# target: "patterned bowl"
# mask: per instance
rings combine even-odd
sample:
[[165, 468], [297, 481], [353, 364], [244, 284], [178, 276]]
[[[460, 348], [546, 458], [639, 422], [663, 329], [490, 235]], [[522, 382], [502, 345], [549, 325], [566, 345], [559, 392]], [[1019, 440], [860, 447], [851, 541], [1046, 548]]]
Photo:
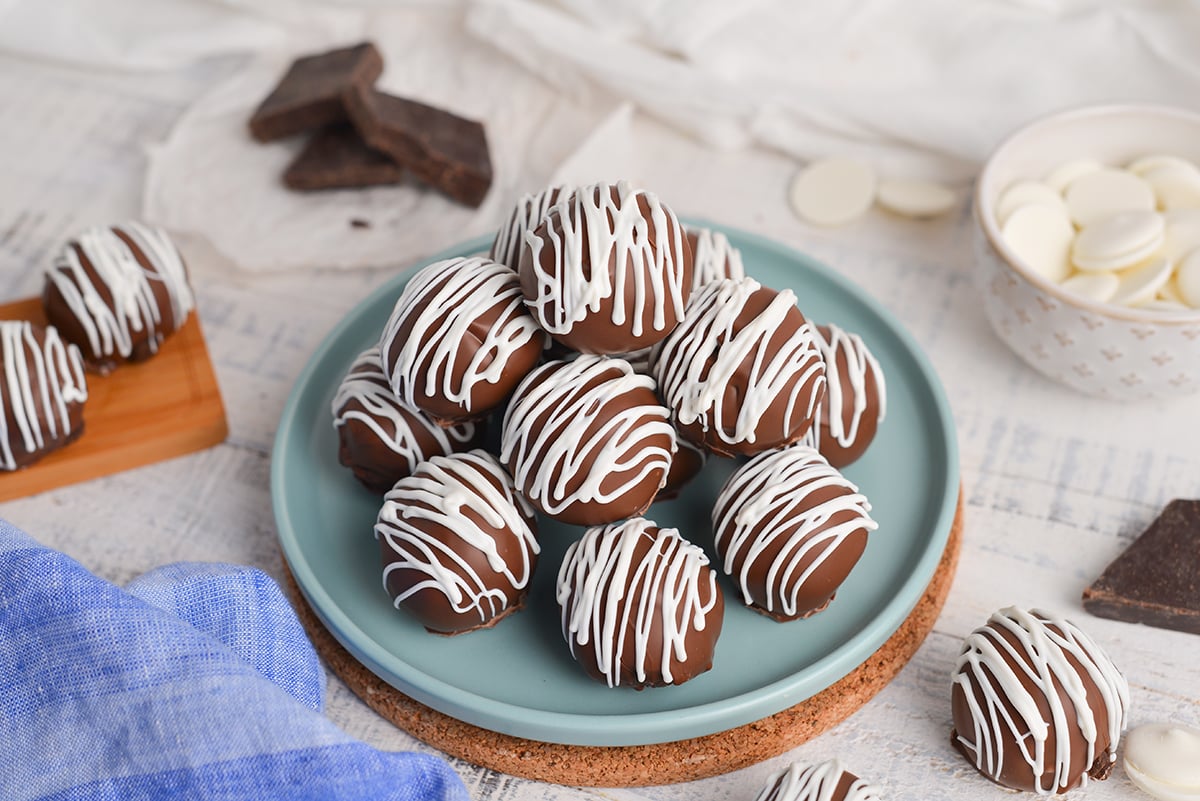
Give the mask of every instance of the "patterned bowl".
[[1002, 143], [986, 163], [977, 183], [975, 199], [975, 259], [985, 310], [997, 335], [1028, 363], [1047, 376], [1084, 393], [1119, 400], [1178, 397], [1200, 392], [1200, 310], [1165, 312], [1102, 304], [1068, 293], [1024, 266], [1002, 239], [994, 210], [999, 194], [1015, 180], [1038, 178], [1063, 162], [1088, 157], [1106, 164], [1123, 165], [1138, 157], [1156, 153], [1172, 153], [1200, 163], [1200, 113], [1162, 106], [1108, 105], [1073, 110], [1044, 118], [1017, 131]]

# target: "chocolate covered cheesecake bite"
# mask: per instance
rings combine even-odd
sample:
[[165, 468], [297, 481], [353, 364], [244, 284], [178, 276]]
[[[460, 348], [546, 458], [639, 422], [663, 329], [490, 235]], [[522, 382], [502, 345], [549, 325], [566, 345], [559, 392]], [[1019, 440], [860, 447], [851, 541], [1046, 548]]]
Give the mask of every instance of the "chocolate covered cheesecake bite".
[[513, 208], [509, 216], [499, 229], [488, 254], [492, 259], [508, 266], [515, 271], [519, 269], [521, 253], [527, 246], [527, 237], [541, 225], [549, 211], [557, 203], [571, 194], [572, 190], [564, 186], [559, 185], [549, 187], [539, 192], [528, 194], [522, 197]]
[[0, 321], [0, 470], [12, 471], [29, 466], [47, 454], [72, 442], [82, 434], [84, 428], [83, 411], [88, 392], [81, 354], [76, 346], [63, 342], [56, 329], [44, 327], [22, 320]]
[[546, 338], [525, 308], [517, 276], [510, 269], [487, 258], [470, 257], [439, 261], [418, 271], [405, 286], [387, 322], [380, 341], [381, 364], [394, 393], [402, 401], [425, 412], [442, 426], [481, 418], [501, 404], [541, 357]]
[[637, 373], [623, 360], [584, 354], [572, 361], [551, 361], [535, 369], [519, 386], [510, 401], [502, 427], [501, 458], [512, 474], [518, 488], [535, 507], [554, 519], [579, 525], [598, 525], [641, 514], [647, 509], [666, 480], [676, 446], [668, 411], [658, 403], [651, 378]]
[[523, 606], [540, 553], [533, 510], [514, 489], [511, 479], [494, 456], [480, 450], [446, 456], [436, 456], [420, 464], [412, 475], [402, 479], [386, 494], [375, 527], [383, 564], [383, 583], [395, 606], [404, 609], [433, 633], [456, 634], [492, 626]]
[[1052, 796], [1085, 784], [1088, 779], [1106, 780], [1112, 771], [1129, 704], [1129, 688], [1124, 677], [1101, 648], [1071, 622], [1047, 612], [1010, 607], [997, 612], [964, 640], [954, 671], [951, 700], [954, 727], [950, 743], [984, 776], [1004, 787]]
[[845, 331], [833, 324], [817, 327], [817, 344], [821, 351], [825, 365], [826, 391], [819, 407], [816, 420], [805, 440], [814, 447], [835, 467], [842, 468], [860, 458], [872, 441], [886, 414], [886, 385], [881, 367], [860, 336]]
[[652, 193], [632, 189], [626, 182], [582, 187], [552, 207], [531, 235], [527, 235], [518, 270], [527, 305], [540, 326], [557, 341], [581, 353], [620, 354], [651, 346], [666, 337], [681, 320], [692, 289], [692, 254], [682, 228], [672, 211]]
[[766, 784], [754, 801], [880, 801], [882, 794], [878, 789], [843, 768], [836, 758], [816, 765], [794, 763], [768, 777]]
[[866, 498], [816, 451], [802, 445], [758, 455], [738, 469], [727, 481], [718, 496], [712, 514], [715, 547], [723, 571], [732, 578], [747, 606], [780, 622], [808, 617], [825, 609], [863, 553], [869, 533], [878, 527], [869, 515], [870, 505]]
[[693, 257], [694, 266], [692, 287], [694, 293], [707, 284], [717, 280], [726, 279], [739, 280], [746, 277], [740, 251], [732, 245], [723, 233], [708, 228], [689, 226], [685, 231]]
[[817, 342], [816, 330], [795, 305], [795, 295], [789, 290], [777, 292], [750, 278], [717, 280], [704, 286], [688, 305], [685, 320], [651, 353], [651, 370], [658, 382], [659, 391], [682, 436], [714, 453], [725, 455], [752, 455], [797, 442], [808, 433], [826, 388], [825, 367]]
[[58, 329], [63, 338], [79, 346], [88, 367], [104, 374], [122, 363], [141, 361], [155, 355], [166, 338], [184, 325], [195, 304], [183, 258], [166, 231], [134, 221], [114, 226], [89, 228], [67, 244], [46, 275], [42, 302], [48, 322]]
[[710, 669], [723, 622], [724, 604], [722, 592], [702, 550], [681, 537], [679, 532], [640, 517], [616, 524], [592, 528], [568, 547], [556, 580], [556, 598], [561, 611], [562, 632], [575, 659], [589, 676], [610, 686], [630, 686], [637, 689], [683, 683]]

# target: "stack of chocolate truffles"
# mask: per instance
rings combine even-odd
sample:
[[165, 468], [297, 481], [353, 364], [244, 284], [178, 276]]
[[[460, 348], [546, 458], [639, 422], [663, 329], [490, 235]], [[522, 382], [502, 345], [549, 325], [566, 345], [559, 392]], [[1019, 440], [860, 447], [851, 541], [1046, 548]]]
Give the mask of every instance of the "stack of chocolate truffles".
[[289, 188], [302, 191], [373, 186], [400, 183], [407, 172], [462, 204], [476, 208], [487, 194], [493, 177], [484, 125], [436, 107], [376, 90], [375, 83], [383, 71], [383, 58], [370, 42], [297, 59], [248, 121], [251, 134], [260, 142], [270, 142], [301, 134], [310, 135], [307, 144], [284, 172], [283, 181]]

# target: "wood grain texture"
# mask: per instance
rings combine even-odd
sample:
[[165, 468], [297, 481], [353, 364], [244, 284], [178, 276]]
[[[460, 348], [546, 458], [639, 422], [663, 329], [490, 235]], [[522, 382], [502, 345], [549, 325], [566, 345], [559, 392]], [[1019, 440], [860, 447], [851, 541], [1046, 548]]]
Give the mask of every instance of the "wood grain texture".
[[[79, 439], [22, 470], [0, 474], [0, 502], [84, 481], [197, 451], [222, 442], [228, 431], [224, 407], [197, 314], [193, 313], [183, 327], [168, 337], [154, 357], [141, 363], [120, 366], [106, 377], [88, 373], [88, 398], [84, 410], [84, 429]], [[0, 305], [0, 319], [26, 319], [42, 325], [46, 324], [40, 297]]]
[[904, 623], [868, 660], [838, 682], [806, 700], [767, 718], [715, 734], [662, 744], [615, 747], [579, 746], [542, 742], [493, 732], [455, 719], [413, 700], [381, 679], [355, 659], [322, 624], [305, 601], [290, 572], [286, 572], [288, 587], [302, 622], [322, 657], [338, 677], [371, 708], [406, 732], [452, 756], [514, 776], [557, 784], [596, 787], [633, 787], [679, 783], [721, 775], [782, 754], [843, 721], [882, 690], [911, 659], [934, 626], [950, 589], [962, 543], [963, 507], [961, 495], [946, 549], [926, 590]]

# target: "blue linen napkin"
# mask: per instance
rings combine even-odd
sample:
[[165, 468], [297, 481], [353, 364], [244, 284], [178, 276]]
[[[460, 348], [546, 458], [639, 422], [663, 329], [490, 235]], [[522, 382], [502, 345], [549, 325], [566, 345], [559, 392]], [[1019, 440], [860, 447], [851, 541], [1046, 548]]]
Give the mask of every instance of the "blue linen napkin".
[[443, 759], [422, 754], [380, 752], [346, 735], [322, 715], [325, 677], [314, 649], [278, 586], [261, 570], [231, 565], [179, 564], [160, 568], [137, 579], [124, 590], [89, 573], [80, 564], [0, 520], [0, 798], [104, 801], [108, 799], [229, 799], [466, 801], [464, 784]]

